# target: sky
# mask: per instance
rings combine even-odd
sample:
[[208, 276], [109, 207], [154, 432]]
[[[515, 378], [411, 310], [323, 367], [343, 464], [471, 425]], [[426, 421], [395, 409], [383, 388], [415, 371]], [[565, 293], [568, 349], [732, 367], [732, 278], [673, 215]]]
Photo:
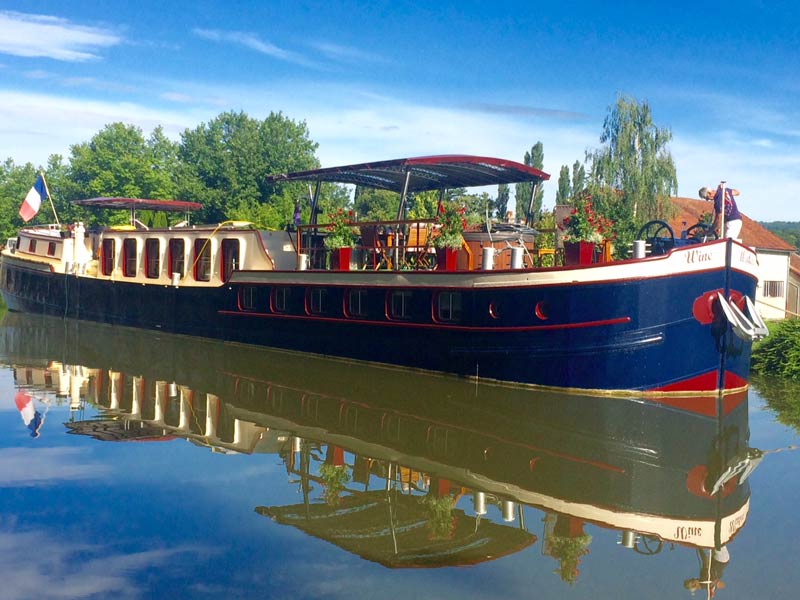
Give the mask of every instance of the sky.
[[434, 154], [471, 154], [521, 160], [538, 140], [544, 145], [544, 170], [552, 175], [545, 187], [545, 206], [553, 205], [560, 167], [584, 160], [586, 152], [599, 148], [603, 123], [618, 95], [649, 103], [655, 124], [672, 132], [669, 149], [676, 164], [680, 196], [697, 197], [698, 188], [723, 181], [740, 191], [739, 209], [758, 221], [800, 221], [800, 208], [793, 195], [800, 185], [800, 4], [785, 1], [671, 2], [544, 2], [417, 0], [326, 1], [140, 0], [0, 1], [0, 159], [43, 166], [52, 153], [68, 157], [71, 145], [88, 141], [108, 123], [122, 122], [140, 127], [146, 137], [158, 125], [173, 139], [226, 111], [240, 111], [260, 120], [275, 112], [306, 123], [322, 167]]

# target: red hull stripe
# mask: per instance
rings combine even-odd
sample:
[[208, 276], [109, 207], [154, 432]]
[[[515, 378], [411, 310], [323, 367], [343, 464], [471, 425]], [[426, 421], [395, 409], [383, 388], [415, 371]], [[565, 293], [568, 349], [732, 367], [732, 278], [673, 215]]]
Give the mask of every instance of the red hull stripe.
[[242, 317], [272, 318], [293, 320], [320, 321], [344, 323], [364, 324], [374, 326], [398, 326], [408, 328], [428, 328], [482, 332], [516, 332], [546, 330], [571, 329], [625, 324], [631, 321], [630, 316], [601, 320], [570, 323], [547, 325], [515, 326], [499, 327], [467, 326], [450, 325], [441, 323], [417, 323], [405, 321], [375, 321], [351, 318], [341, 318], [319, 317], [307, 315], [275, 314], [267, 313], [220, 310], [217, 314]]
[[[706, 416], [713, 417], [717, 416], [717, 396], [659, 396], [648, 398], [649, 400], [675, 408]], [[652, 390], [656, 392], [680, 392], [691, 393], [716, 391], [717, 379], [715, 370], [705, 374], [673, 384]], [[739, 391], [723, 395], [723, 415], [727, 415], [744, 401], [747, 396], [746, 388], [748, 384], [745, 380], [733, 373], [727, 372], [725, 378], [725, 389], [735, 389]]]

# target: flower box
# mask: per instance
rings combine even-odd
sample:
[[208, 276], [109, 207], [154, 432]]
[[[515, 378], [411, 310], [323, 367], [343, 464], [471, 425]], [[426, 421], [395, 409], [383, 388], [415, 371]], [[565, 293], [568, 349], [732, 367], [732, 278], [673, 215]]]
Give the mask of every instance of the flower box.
[[333, 270], [346, 271], [350, 271], [350, 263], [353, 249], [349, 247], [344, 247], [340, 248], [331, 249], [331, 267]]
[[573, 242], [564, 241], [564, 265], [577, 265], [592, 264], [594, 261], [594, 256], [596, 247], [596, 243], [583, 241]]
[[436, 248], [436, 260], [437, 270], [452, 271], [457, 270], [458, 249], [445, 247], [443, 248]]

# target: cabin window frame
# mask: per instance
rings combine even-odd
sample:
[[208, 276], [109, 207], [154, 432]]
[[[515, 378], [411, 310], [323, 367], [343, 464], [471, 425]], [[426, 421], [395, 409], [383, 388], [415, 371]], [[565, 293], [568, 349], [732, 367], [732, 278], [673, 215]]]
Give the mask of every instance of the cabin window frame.
[[[368, 301], [369, 293], [367, 289], [361, 288], [354, 289], [348, 289], [346, 294], [344, 312], [346, 316], [351, 317], [364, 318], [368, 316]], [[356, 297], [354, 302], [354, 296]]]
[[239, 238], [226, 238], [221, 241], [220, 266], [221, 280], [227, 282], [233, 272], [241, 267], [241, 246]]
[[461, 322], [463, 314], [463, 295], [460, 291], [454, 290], [444, 290], [438, 292], [435, 296], [435, 321], [442, 323], [457, 323]]
[[245, 312], [256, 312], [258, 309], [258, 287], [256, 286], [249, 285], [239, 287], [237, 297], [237, 302], [239, 310]]
[[103, 238], [101, 246], [101, 271], [104, 276], [110, 276], [113, 274], [116, 260], [116, 240], [113, 238]]
[[28, 252], [31, 253], [36, 253], [37, 241], [36, 239], [30, 237], [28, 247]]
[[132, 278], [136, 277], [138, 268], [137, 260], [138, 256], [138, 240], [135, 238], [126, 238], [123, 240], [122, 257], [122, 273], [124, 277]]
[[186, 246], [184, 238], [171, 238], [168, 243], [168, 275], [171, 279], [176, 272], [182, 278], [186, 276]]
[[311, 287], [306, 292], [305, 304], [306, 314], [313, 316], [319, 316], [327, 314], [329, 290], [324, 287]]
[[405, 321], [410, 321], [413, 317], [412, 309], [413, 293], [411, 290], [392, 290], [387, 293], [386, 308], [386, 315], [390, 320]]
[[[159, 238], [147, 238], [145, 241], [144, 261], [145, 265], [145, 277], [151, 279], [156, 279], [160, 277], [161, 271], [161, 265], [160, 242]], [[155, 252], [153, 252], [152, 245], [155, 245]]]
[[47, 255], [51, 257], [55, 257], [56, 251], [56, 242], [51, 240], [48, 244]]
[[198, 238], [194, 240], [193, 249], [193, 276], [195, 281], [204, 282], [209, 282], [212, 278], [213, 263], [212, 258], [212, 242], [211, 238]]
[[276, 313], [288, 313], [290, 310], [290, 303], [292, 295], [292, 288], [289, 286], [276, 286], [271, 290], [270, 297], [270, 311]]

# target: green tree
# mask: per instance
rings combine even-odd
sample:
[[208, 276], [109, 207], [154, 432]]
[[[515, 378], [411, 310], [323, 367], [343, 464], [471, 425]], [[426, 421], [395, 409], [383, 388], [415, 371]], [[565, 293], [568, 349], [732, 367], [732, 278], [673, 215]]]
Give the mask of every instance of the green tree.
[[639, 103], [627, 97], [619, 96], [614, 106], [609, 109], [600, 139], [602, 147], [586, 154], [590, 164], [589, 189], [596, 211], [615, 221], [618, 237], [618, 246], [624, 246], [631, 241], [639, 226], [651, 219], [668, 219], [672, 214], [671, 195], [677, 191], [677, 178], [674, 163], [667, 146], [673, 135], [668, 128], [659, 128], [654, 125], [649, 105], [646, 101]]
[[555, 200], [555, 204], [558, 205], [569, 204], [572, 197], [572, 190], [570, 180], [570, 176], [569, 167], [565, 165], [562, 165], [559, 175], [558, 183], [558, 187]]
[[366, 221], [392, 220], [396, 218], [400, 199], [399, 194], [391, 191], [362, 187], [358, 187], [354, 203], [354, 211], [357, 215], [359, 220]]
[[[66, 219], [81, 218], [83, 212], [69, 204], [72, 200], [96, 197], [121, 197], [167, 199], [173, 198], [177, 190], [176, 179], [179, 168], [177, 154], [177, 145], [165, 136], [161, 127], [157, 127], [146, 140], [139, 127], [120, 123], [108, 124], [88, 141], [71, 145], [69, 163], [65, 169], [51, 160], [48, 179], [52, 186], [51, 192], [61, 207], [59, 211]], [[89, 222], [126, 222], [129, 217], [123, 210], [116, 213], [84, 214], [83, 219]]]
[[[18, 212], [24, 198], [36, 180], [38, 170], [30, 162], [23, 165], [16, 165], [12, 159], [8, 158], [0, 168], [0, 237], [3, 244], [10, 237], [16, 235], [16, 231], [23, 223]], [[43, 205], [39, 213], [32, 222], [41, 222], [43, 217], [42, 213], [48, 209]]]
[[[226, 112], [192, 130], [187, 130], [182, 134], [178, 154], [183, 164], [179, 182], [179, 190], [186, 198], [203, 203], [203, 219], [211, 223], [232, 218], [250, 220], [261, 226], [279, 228], [291, 221], [294, 207], [299, 198], [308, 198], [307, 184], [293, 182], [270, 184], [265, 180], [268, 175], [317, 168], [319, 164], [315, 156], [317, 145], [309, 139], [305, 122], [295, 122], [279, 113], [272, 113], [262, 121], [253, 119], [242, 112]], [[335, 188], [325, 187], [329, 192]]]
[[498, 189], [497, 196], [495, 200], [495, 214], [496, 218], [502, 221], [505, 219], [508, 209], [508, 204], [510, 197], [510, 189], [508, 184], [499, 184]]
[[572, 168], [572, 192], [571, 203], [574, 204], [576, 197], [583, 191], [586, 184], [586, 179], [585, 168], [580, 162], [576, 160]]
[[160, 128], [155, 129], [149, 140], [145, 139], [140, 128], [122, 123], [113, 123], [106, 126], [89, 141], [71, 146], [71, 153], [69, 161], [69, 177], [74, 188], [64, 191], [77, 197], [116, 196], [140, 198], [166, 198], [174, 194], [176, 187], [172, 179], [176, 163], [175, 145], [165, 138]]
[[[531, 193], [531, 188], [533, 184], [529, 182], [515, 184], [516, 219], [523, 219], [527, 216]], [[544, 157], [543, 145], [541, 141], [537, 141], [530, 151], [525, 153], [524, 160], [524, 164], [542, 170]], [[538, 216], [541, 209], [543, 194], [543, 186], [540, 184], [537, 189], [531, 208], [531, 214], [535, 220]]]

